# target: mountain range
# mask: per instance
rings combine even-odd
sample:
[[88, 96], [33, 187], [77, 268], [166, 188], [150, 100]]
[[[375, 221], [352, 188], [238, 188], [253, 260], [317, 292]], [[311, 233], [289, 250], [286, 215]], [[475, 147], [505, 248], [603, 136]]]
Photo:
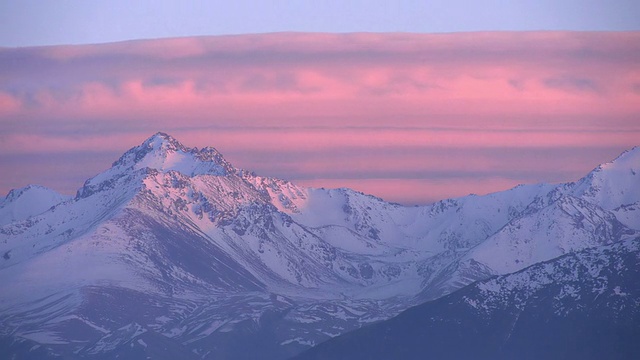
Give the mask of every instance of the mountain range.
[[449, 295], [412, 308], [389, 320], [371, 325], [325, 342], [300, 355], [297, 359], [523, 359], [636, 359], [640, 350], [640, 237], [607, 245], [569, 253], [552, 260], [539, 263], [518, 272], [477, 282]]
[[[624, 333], [617, 344], [638, 340], [638, 245], [640, 233], [640, 147], [630, 149], [611, 162], [599, 166], [575, 183], [522, 185], [503, 192], [444, 200], [425, 206], [403, 206], [348, 189], [312, 189], [233, 167], [215, 148], [188, 148], [166, 133], [158, 133], [122, 155], [111, 168], [86, 181], [73, 198], [35, 185], [11, 191], [0, 203], [0, 286], [0, 352], [22, 358], [49, 358], [284, 359], [295, 355], [331, 358], [315, 351], [341, 349], [353, 355], [349, 346], [334, 345], [368, 331], [363, 339], [376, 339], [382, 326], [399, 335], [418, 325], [425, 332], [416, 332], [415, 344], [421, 344], [419, 335], [437, 328], [435, 323], [403, 325], [403, 318], [445, 318], [440, 346], [446, 359], [444, 344], [451, 344], [466, 331], [487, 335], [484, 327], [455, 328], [452, 323], [502, 317], [496, 327], [501, 335], [513, 320], [508, 314], [535, 318], [528, 322], [514, 321], [518, 334], [486, 342], [507, 350], [485, 354], [507, 356], [520, 346], [529, 346], [521, 334], [544, 327], [533, 309], [542, 308], [553, 320], [557, 303], [567, 304], [569, 315], [582, 308], [599, 315], [600, 328]], [[599, 278], [589, 271], [555, 279], [554, 275], [588, 263], [598, 264], [600, 273], [621, 278], [601, 285], [608, 299], [625, 299], [615, 303], [628, 310], [598, 311], [609, 307], [589, 288]], [[334, 337], [338, 338], [308, 352], [303, 351]], [[558, 320], [557, 329], [574, 329]], [[336, 337], [364, 326], [362, 330], [343, 337]], [[630, 354], [638, 355], [638, 348], [629, 348]]]

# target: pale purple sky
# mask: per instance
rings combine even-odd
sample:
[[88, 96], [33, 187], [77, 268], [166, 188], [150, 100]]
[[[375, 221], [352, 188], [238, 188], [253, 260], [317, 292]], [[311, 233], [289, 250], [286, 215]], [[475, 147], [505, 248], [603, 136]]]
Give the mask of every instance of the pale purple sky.
[[145, 39], [202, 35], [241, 34], [290, 31], [303, 32], [412, 32], [423, 33], [477, 31], [513, 31], [562, 30], [591, 31], [619, 31], [640, 30], [640, 0], [522, 0], [514, 1], [492, 0], [395, 0], [345, 0], [251, 1], [246, 0], [222, 1], [114, 0], [106, 1], [64, 0], [26, 0], [14, 1], [2, 0], [0, 4], [0, 47], [101, 43], [135, 39]]

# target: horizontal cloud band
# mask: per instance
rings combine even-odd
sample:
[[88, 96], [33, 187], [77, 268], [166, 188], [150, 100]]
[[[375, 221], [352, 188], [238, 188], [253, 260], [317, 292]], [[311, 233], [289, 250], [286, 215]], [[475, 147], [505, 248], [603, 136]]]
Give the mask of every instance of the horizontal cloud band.
[[[275, 34], [150, 40], [98, 45], [0, 49], [0, 149], [5, 158], [54, 154], [61, 163], [79, 153], [94, 154], [101, 160], [116, 155], [157, 131], [167, 131], [190, 146], [215, 146], [242, 167], [315, 185], [357, 185], [388, 199], [414, 203], [430, 201], [440, 197], [495, 190], [521, 182], [570, 180], [625, 148], [636, 145], [640, 134], [640, 33], [531, 32], [527, 33], [397, 34]], [[7, 160], [0, 163], [0, 171], [23, 174], [0, 180], [0, 191], [38, 181], [71, 193], [78, 180], [108, 166], [109, 162], [76, 161], [66, 181], [52, 174], [55, 169], [33, 168]], [[498, 148], [518, 149], [519, 154], [532, 162], [515, 161]], [[420, 184], [420, 179], [431, 182], [446, 177], [451, 187]], [[483, 179], [502, 179], [477, 185], [464, 169]], [[562, 154], [571, 170], [552, 160], [555, 154]], [[367, 189], [356, 183], [349, 179], [371, 179]], [[563, 176], [553, 176], [554, 167], [561, 167]], [[535, 178], [532, 169], [542, 174]]]

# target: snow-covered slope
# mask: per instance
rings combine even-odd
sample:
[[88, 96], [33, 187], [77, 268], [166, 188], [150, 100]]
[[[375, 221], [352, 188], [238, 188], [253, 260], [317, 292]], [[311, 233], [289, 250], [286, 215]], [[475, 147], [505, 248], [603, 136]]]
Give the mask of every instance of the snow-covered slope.
[[[430, 300], [451, 292], [475, 281], [483, 279], [491, 275], [512, 273], [538, 262], [544, 261], [584, 248], [606, 244], [638, 236], [640, 228], [640, 177], [636, 176], [640, 163], [640, 147], [625, 152], [613, 161], [599, 166], [577, 182], [550, 186], [540, 184], [540, 190], [525, 197], [524, 206], [510, 208], [511, 217], [504, 220], [499, 228], [484, 239], [467, 250], [465, 254], [437, 271], [427, 280], [419, 299]], [[507, 196], [507, 202], [514, 203], [514, 194], [524, 192], [518, 187], [507, 191], [489, 195], [480, 198], [502, 197]], [[487, 213], [503, 213], [502, 209], [495, 207]]]
[[[516, 271], [532, 264], [592, 246], [613, 243], [636, 236], [638, 228], [632, 201], [639, 191], [633, 168], [640, 156], [636, 148], [576, 183], [556, 185], [523, 185], [504, 192], [444, 200], [428, 206], [406, 207], [348, 189], [307, 189], [283, 180], [263, 177], [234, 167], [214, 148], [188, 148], [167, 134], [159, 133], [125, 153], [111, 168], [86, 181], [74, 199], [52, 199], [56, 206], [41, 209], [27, 205], [29, 215], [0, 227], [0, 284], [11, 284], [11, 291], [0, 294], [0, 334], [12, 334], [9, 341], [15, 344], [33, 341], [58, 354], [101, 352], [100, 344], [118, 338], [120, 346], [144, 347], [135, 340], [159, 342], [178, 350], [183, 346], [202, 357], [224, 354], [231, 358], [253, 357], [242, 341], [260, 341], [271, 358], [284, 358], [327, 339], [373, 321], [385, 319], [424, 300], [433, 299], [490, 276]], [[596, 177], [600, 188], [618, 192], [618, 200], [581, 190]]]
[[516, 273], [497, 277], [476, 283], [442, 298], [414, 307], [394, 318], [330, 340], [294, 358], [297, 359], [529, 359], [637, 359], [640, 355], [640, 253], [640, 237], [568, 254], [552, 260], [534, 265]]
[[533, 264], [560, 256], [566, 253], [589, 247], [609, 244], [634, 235], [635, 232], [627, 228], [617, 220], [614, 214], [584, 200], [570, 196], [561, 196], [550, 205], [532, 213], [515, 219], [470, 252], [464, 257], [471, 258], [484, 264], [499, 274], [510, 273]]
[[70, 199], [71, 197], [62, 195], [48, 188], [36, 185], [30, 185], [23, 188], [11, 190], [6, 197], [0, 199], [0, 226], [14, 222], [26, 220], [28, 218], [41, 213], [60, 203]]
[[613, 210], [618, 208], [622, 205], [628, 205], [640, 202], [640, 191], [639, 187], [640, 181], [640, 145], [624, 152], [611, 162], [600, 165], [586, 176], [578, 181], [569, 185], [570, 191], [573, 196], [582, 198], [590, 202], [595, 203], [607, 210]]
[[567, 184], [566, 188], [570, 194], [596, 204], [607, 210], [613, 211], [620, 222], [635, 229], [640, 229], [640, 145], [624, 152], [611, 162], [600, 165], [585, 177], [574, 183]]

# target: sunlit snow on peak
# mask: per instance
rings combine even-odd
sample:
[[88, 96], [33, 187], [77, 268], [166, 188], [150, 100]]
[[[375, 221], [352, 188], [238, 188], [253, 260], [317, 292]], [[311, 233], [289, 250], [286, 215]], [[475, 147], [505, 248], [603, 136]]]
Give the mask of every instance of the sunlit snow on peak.
[[81, 195], [99, 188], [101, 184], [111, 182], [133, 171], [144, 169], [153, 169], [165, 173], [171, 171], [177, 171], [188, 177], [205, 174], [218, 176], [222, 176], [238, 172], [218, 151], [211, 147], [207, 147], [202, 149], [186, 147], [174, 138], [167, 134], [159, 132], [149, 138], [140, 145], [129, 150], [114, 163], [111, 168], [87, 181], [79, 192]]

